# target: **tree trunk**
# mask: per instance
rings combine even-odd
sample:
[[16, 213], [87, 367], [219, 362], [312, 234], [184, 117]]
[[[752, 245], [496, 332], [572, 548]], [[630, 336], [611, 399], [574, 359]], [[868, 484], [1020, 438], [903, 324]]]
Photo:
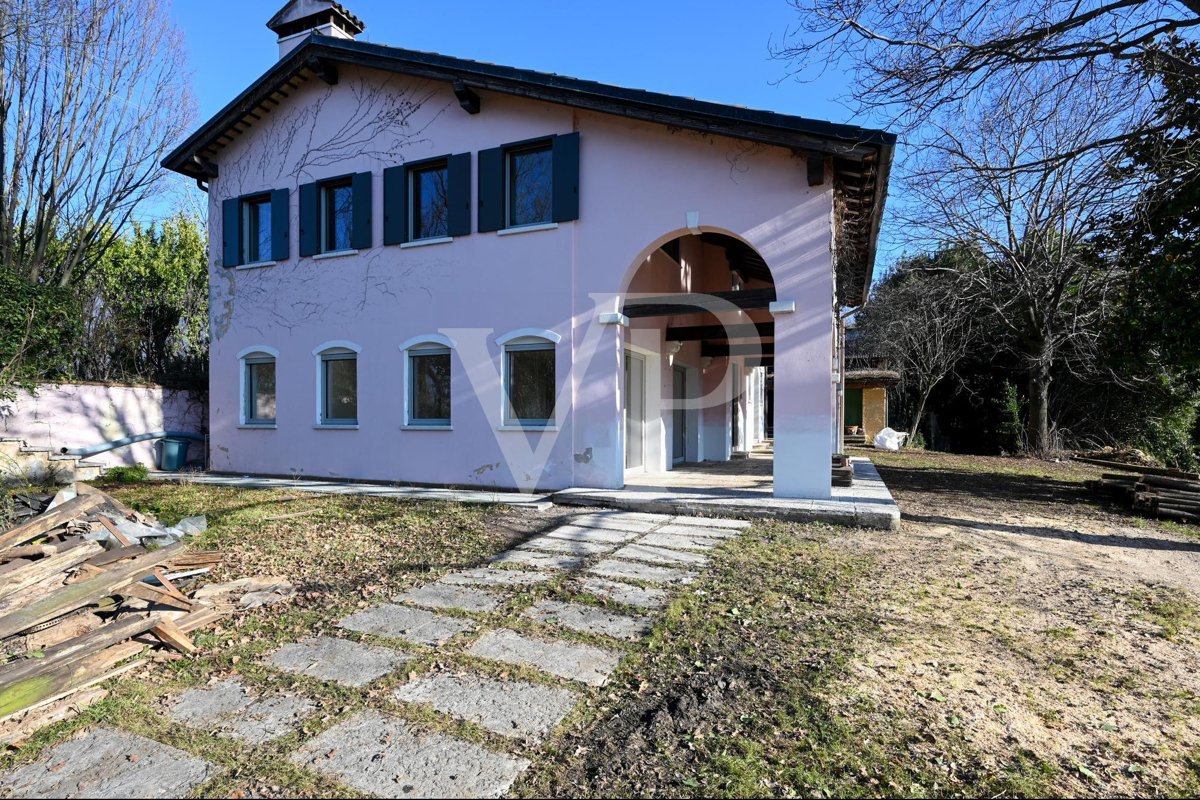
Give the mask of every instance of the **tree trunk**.
[[922, 420], [926, 403], [931, 390], [928, 390], [920, 393], [909, 430], [909, 434], [904, 444], [905, 447], [911, 446], [912, 442], [919, 432], [919, 427]]
[[1049, 364], [1045, 362], [1039, 362], [1030, 369], [1028, 379], [1029, 409], [1028, 431], [1030, 450], [1035, 455], [1044, 455], [1049, 452], [1051, 445], [1049, 431], [1049, 392], [1051, 379]]

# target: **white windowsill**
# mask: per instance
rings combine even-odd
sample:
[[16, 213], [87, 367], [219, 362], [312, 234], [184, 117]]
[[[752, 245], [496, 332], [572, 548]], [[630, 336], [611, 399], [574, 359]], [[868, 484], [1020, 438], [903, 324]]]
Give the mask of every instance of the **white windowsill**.
[[238, 429], [249, 430], [273, 430], [277, 429], [277, 425], [275, 423], [265, 424], [247, 424], [243, 423], [238, 425]]
[[311, 257], [315, 260], [319, 260], [335, 258], [358, 254], [358, 249], [347, 249], [349, 250], [344, 250], [325, 252], [315, 254]]
[[340, 425], [334, 424], [314, 424], [313, 428], [317, 430], [359, 430], [360, 425], [356, 424], [351, 425], [347, 424]]
[[401, 426], [401, 430], [408, 431], [454, 431], [453, 425], [427, 425], [405, 424]]
[[497, 430], [502, 431], [540, 432], [547, 431], [555, 431], [559, 430], [557, 423], [542, 425], [529, 425], [529, 426], [509, 424], [502, 424], [497, 426]]
[[421, 239], [402, 243], [400, 246], [402, 249], [450, 243], [454, 241], [454, 237], [440, 237], [434, 238]]
[[273, 260], [269, 260], [265, 261], [261, 261], [238, 265], [235, 269], [244, 270], [252, 269], [275, 266], [277, 262]]
[[559, 224], [554, 221], [549, 223], [534, 224], [522, 226], [505, 228], [497, 231], [498, 235], [503, 236], [538, 231], [558, 229]]

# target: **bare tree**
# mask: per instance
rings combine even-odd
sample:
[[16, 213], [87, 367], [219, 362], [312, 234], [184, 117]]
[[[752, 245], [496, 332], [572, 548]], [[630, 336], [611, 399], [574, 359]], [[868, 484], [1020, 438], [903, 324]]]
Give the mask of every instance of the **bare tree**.
[[1147, 101], [1159, 85], [1155, 70], [1134, 69], [1131, 62], [1152, 61], [1163, 72], [1200, 77], [1197, 66], [1164, 44], [1172, 37], [1200, 28], [1200, 0], [1014, 0], [1010, 3], [982, 0], [788, 0], [799, 13], [798, 25], [773, 46], [773, 55], [790, 63], [798, 75], [813, 67], [854, 70], [849, 97], [858, 112], [881, 115], [910, 131], [939, 118], [957, 117], [984, 89], [996, 94], [1012, 84], [1027, 83], [1040, 69], [1051, 65], [1065, 85], [1113, 99], [1114, 116], [1071, 147], [1050, 153], [1053, 158], [1069, 158], [1080, 152], [1124, 144], [1144, 135], [1158, 126]]
[[188, 86], [182, 36], [170, 21], [166, 3], [159, 0], [3, 0], [0, 4], [0, 264], [32, 282], [68, 286], [80, 280], [122, 230], [136, 209], [161, 187], [164, 174], [158, 162], [193, 122], [193, 104]]
[[[1039, 454], [1051, 449], [1049, 402], [1052, 368], [1064, 367], [1083, 377], [1095, 374], [1103, 325], [1111, 316], [1121, 275], [1118, 264], [1098, 250], [1095, 237], [1132, 195], [1126, 176], [1099, 149], [1064, 159], [1054, 157], [1083, 143], [1108, 122], [1109, 108], [1102, 100], [1076, 93], [1072, 86], [1043, 72], [1035, 85], [1016, 85], [1001, 93], [986, 92], [979, 104], [980, 115], [960, 123], [961, 132], [943, 129], [937, 141], [915, 154], [906, 177], [907, 200], [900, 212], [910, 239], [933, 249], [962, 246], [978, 250], [983, 258], [959, 276], [964, 297], [993, 319], [998, 330], [995, 344], [1015, 351], [1028, 374], [1030, 447]], [[1040, 169], [1014, 170], [1015, 165], [1037, 161]]]
[[972, 299], [965, 293], [961, 274], [970, 268], [979, 255], [957, 247], [937, 254], [903, 261], [876, 285], [869, 304], [856, 316], [856, 328], [866, 348], [872, 352], [887, 355], [900, 370], [904, 386], [914, 395], [915, 403], [908, 430], [915, 434], [920, 428], [926, 404], [932, 391], [955, 370], [978, 345], [985, 329]]

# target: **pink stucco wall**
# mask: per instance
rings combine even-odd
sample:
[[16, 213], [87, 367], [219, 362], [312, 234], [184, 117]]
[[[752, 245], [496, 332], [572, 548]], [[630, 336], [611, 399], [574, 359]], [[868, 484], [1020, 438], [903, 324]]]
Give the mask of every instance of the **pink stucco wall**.
[[[551, 489], [572, 486], [622, 486], [621, 365], [625, 328], [596, 324], [595, 313], [611, 312], [650, 252], [686, 232], [687, 212], [698, 212], [701, 229], [735, 235], [759, 249], [774, 274], [780, 299], [797, 301], [797, 312], [778, 317], [776, 383], [777, 485], [782, 493], [813, 498], [829, 495], [830, 391], [833, 289], [830, 252], [831, 186], [808, 187], [803, 159], [785, 148], [761, 146], [482, 91], [483, 112], [472, 116], [461, 110], [449, 86], [345, 67], [335, 88], [313, 80], [215, 157], [221, 174], [210, 186], [212, 318], [211, 385], [212, 469], [232, 472]], [[473, 232], [450, 243], [411, 248], [383, 247], [382, 170], [397, 163], [451, 153], [471, 152], [473, 185], [477, 184], [475, 153], [510, 141], [580, 131], [580, 220], [517, 235]], [[298, 184], [364, 170], [374, 174], [374, 247], [351, 256], [326, 259], [298, 258]], [[556, 365], [560, 388], [557, 432], [498, 431], [501, 402], [498, 336], [519, 328], [547, 329], [561, 336]], [[226, 269], [221, 266], [221, 201], [228, 197], [279, 188], [291, 189], [291, 259], [260, 269]], [[457, 342], [452, 365], [453, 431], [403, 431], [403, 359], [398, 345], [414, 336], [441, 331]], [[359, 346], [359, 429], [316, 429], [315, 346], [331, 340], [350, 340]], [[278, 349], [276, 429], [239, 428], [239, 352], [257, 345]], [[425, 100], [407, 120], [408, 135], [383, 134], [349, 145], [343, 132], [367, 98], [389, 92]], [[314, 144], [332, 143], [314, 157]]]
[[[203, 433], [205, 429], [206, 406], [203, 397], [187, 391], [148, 386], [82, 383], [78, 384], [42, 385], [36, 392], [19, 391], [13, 401], [0, 401], [0, 438], [22, 439], [29, 447], [74, 448], [95, 445], [133, 435], [163, 430]], [[111, 465], [130, 465], [140, 463], [153, 467], [157, 465], [157, 441], [145, 441], [89, 457], [88, 460]], [[203, 447], [197, 442], [190, 447], [190, 458], [200, 460], [203, 456]]]

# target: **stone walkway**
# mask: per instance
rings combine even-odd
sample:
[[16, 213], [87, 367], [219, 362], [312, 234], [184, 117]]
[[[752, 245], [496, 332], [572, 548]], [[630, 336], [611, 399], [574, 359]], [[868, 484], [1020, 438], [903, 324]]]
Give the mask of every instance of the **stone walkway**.
[[[506, 752], [447, 733], [430, 732], [409, 721], [373, 708], [362, 709], [300, 744], [288, 757], [291, 762], [364, 793], [382, 797], [502, 797], [530, 764], [533, 753], [593, 687], [605, 685], [624, 657], [628, 644], [649, 635], [673, 590], [696, 579], [709, 564], [715, 549], [750, 523], [728, 520], [607, 511], [583, 516], [494, 557], [491, 566], [460, 571], [343, 618], [337, 625], [355, 637], [317, 636], [281, 647], [262, 661], [273, 668], [350, 687], [363, 687], [399, 671], [420, 652], [457, 652], [480, 660], [473, 666], [411, 674], [387, 695], [389, 701], [417, 706], [518, 743]], [[217, 766], [184, 752], [123, 731], [101, 728], [50, 749], [40, 761], [0, 777], [0, 792], [17, 797], [177, 797], [194, 790], [221, 772]], [[260, 694], [233, 678], [181, 693], [168, 705], [171, 722], [254, 747], [296, 732], [317, 711], [317, 704], [297, 693]], [[560, 587], [562, 599], [545, 598], [522, 605], [519, 593], [543, 586]], [[407, 642], [405, 651], [387, 644], [388, 639]], [[512, 676], [506, 664], [526, 671]]]

